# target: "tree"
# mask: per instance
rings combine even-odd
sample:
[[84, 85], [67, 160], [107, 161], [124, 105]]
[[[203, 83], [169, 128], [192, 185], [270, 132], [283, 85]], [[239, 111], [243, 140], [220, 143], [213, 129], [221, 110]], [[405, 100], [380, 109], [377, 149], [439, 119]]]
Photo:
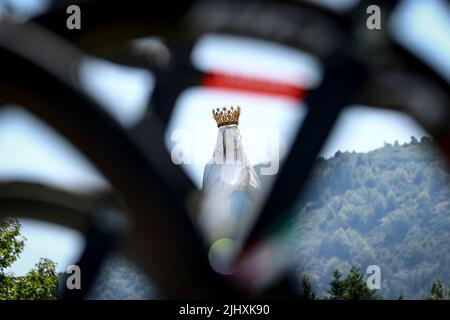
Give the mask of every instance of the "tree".
[[346, 300], [370, 300], [374, 298], [375, 291], [368, 288], [366, 282], [363, 277], [362, 273], [357, 270], [356, 267], [352, 267], [350, 270], [348, 275], [344, 282], [344, 294], [343, 298]]
[[433, 282], [432, 287], [430, 291], [430, 295], [425, 299], [429, 300], [445, 300], [445, 292], [446, 290], [443, 284], [440, 280], [437, 280]]
[[0, 219], [0, 300], [47, 299], [45, 300], [56, 299], [57, 278], [56, 273], [56, 264], [47, 259], [42, 259], [24, 276], [17, 277], [12, 273], [6, 272], [6, 269], [12, 265], [18, 258], [24, 247], [25, 242], [25, 238], [20, 235], [21, 224], [18, 219], [7, 218], [5, 219]]
[[431, 143], [433, 140], [431, 137], [423, 136], [420, 141], [422, 143]]
[[25, 239], [22, 237], [20, 237], [20, 230], [21, 226], [19, 221], [16, 219], [7, 218], [3, 219], [0, 219], [0, 277], [4, 272], [4, 270], [12, 265], [23, 250]]
[[346, 278], [342, 280], [342, 274], [337, 268], [333, 273], [333, 279], [330, 283], [330, 288], [329, 292], [331, 295], [330, 299], [337, 300], [370, 300], [375, 298], [375, 291], [368, 288], [363, 276], [356, 267], [352, 267], [349, 272]]
[[303, 277], [302, 281], [303, 293], [303, 299], [306, 300], [315, 300], [316, 298], [316, 296], [312, 289], [312, 286], [310, 281], [308, 277]]
[[338, 269], [335, 269], [333, 273], [333, 279], [330, 283], [330, 288], [329, 292], [331, 295], [331, 299], [336, 300], [341, 299], [343, 296], [344, 288], [344, 284], [342, 278], [341, 280], [342, 274]]

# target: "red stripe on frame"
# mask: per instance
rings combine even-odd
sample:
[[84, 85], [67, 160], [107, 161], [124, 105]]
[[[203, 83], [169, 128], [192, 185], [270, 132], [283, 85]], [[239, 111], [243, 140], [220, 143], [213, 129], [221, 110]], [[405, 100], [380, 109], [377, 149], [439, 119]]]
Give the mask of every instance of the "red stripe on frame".
[[207, 73], [203, 79], [201, 85], [206, 87], [219, 89], [251, 92], [255, 93], [282, 96], [293, 98], [297, 100], [302, 100], [306, 94], [306, 89], [302, 87], [290, 84], [268, 80], [229, 74], [217, 73]]

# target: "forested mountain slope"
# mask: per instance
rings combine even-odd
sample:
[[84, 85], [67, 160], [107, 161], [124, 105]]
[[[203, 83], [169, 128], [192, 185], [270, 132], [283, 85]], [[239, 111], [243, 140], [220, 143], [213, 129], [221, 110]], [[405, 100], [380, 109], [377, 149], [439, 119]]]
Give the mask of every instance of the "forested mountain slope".
[[307, 195], [299, 202], [298, 211], [288, 244], [294, 271], [300, 283], [303, 274], [309, 277], [316, 291], [323, 294], [327, 289], [333, 270], [337, 268], [345, 272], [352, 266], [356, 266], [364, 272], [369, 265], [379, 265], [381, 269], [382, 287], [377, 293], [381, 298], [398, 298], [401, 294], [405, 298], [424, 299], [428, 294], [433, 280], [440, 279], [446, 284], [450, 284], [450, 173], [448, 164], [441, 158], [429, 138], [424, 137], [419, 141], [413, 137], [410, 143], [400, 145], [396, 142], [368, 153], [338, 152], [330, 159], [319, 158], [307, 188]]

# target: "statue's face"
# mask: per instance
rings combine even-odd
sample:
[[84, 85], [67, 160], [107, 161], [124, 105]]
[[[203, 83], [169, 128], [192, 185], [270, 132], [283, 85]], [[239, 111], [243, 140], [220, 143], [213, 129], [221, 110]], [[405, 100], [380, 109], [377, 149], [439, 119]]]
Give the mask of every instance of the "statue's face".
[[232, 156], [232, 154], [238, 154], [236, 153], [241, 147], [241, 136], [239, 130], [236, 126], [231, 126], [224, 129], [224, 141], [223, 139], [224, 147], [224, 153], [228, 156]]
[[229, 128], [227, 134], [229, 134], [233, 139], [233, 149], [236, 150], [240, 148], [241, 146], [241, 135], [238, 128], [234, 126], [235, 127]]
[[241, 136], [238, 130], [236, 130], [238, 129], [234, 130], [234, 149], [236, 150], [240, 148], [241, 144]]

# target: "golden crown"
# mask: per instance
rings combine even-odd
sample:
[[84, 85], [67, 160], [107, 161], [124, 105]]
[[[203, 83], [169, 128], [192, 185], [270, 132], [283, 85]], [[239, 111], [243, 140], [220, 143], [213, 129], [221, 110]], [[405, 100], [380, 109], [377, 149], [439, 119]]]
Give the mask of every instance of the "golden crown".
[[240, 108], [238, 105], [235, 109], [232, 105], [228, 110], [225, 106], [221, 110], [218, 108], [212, 110], [213, 115], [213, 119], [217, 122], [217, 126], [219, 127], [227, 125], [238, 125], [240, 113]]

